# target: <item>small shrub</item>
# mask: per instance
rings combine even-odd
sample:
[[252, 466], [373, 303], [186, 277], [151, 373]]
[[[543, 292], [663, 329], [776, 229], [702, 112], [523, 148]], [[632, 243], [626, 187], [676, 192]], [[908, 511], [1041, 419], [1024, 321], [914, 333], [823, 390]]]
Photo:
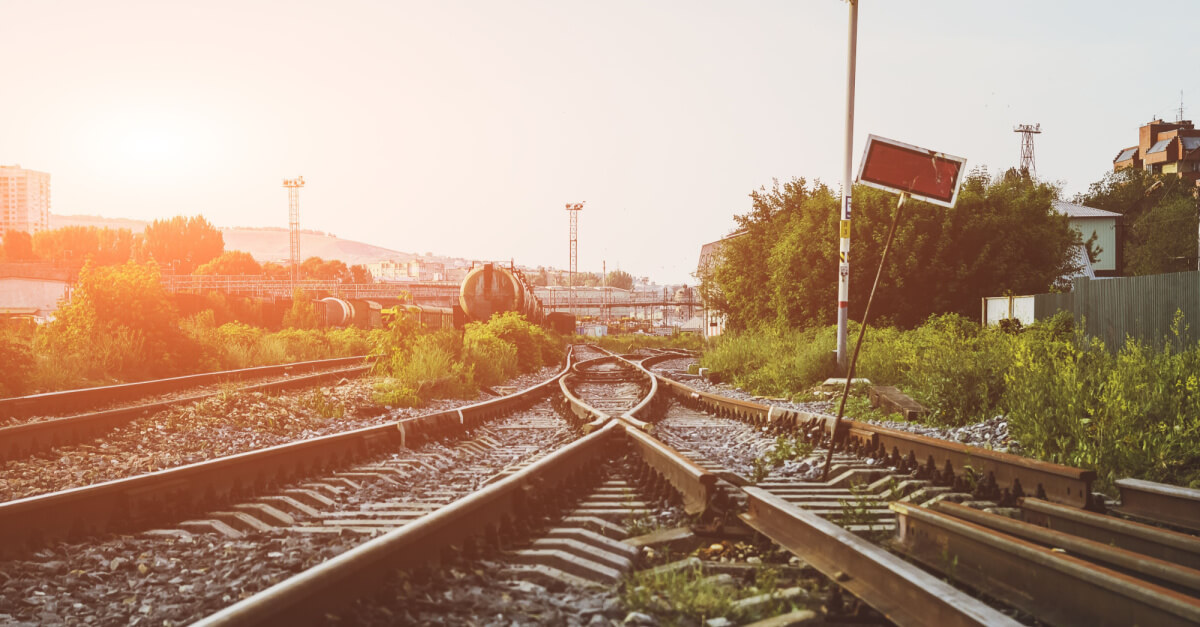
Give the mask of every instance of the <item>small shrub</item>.
[[519, 372], [519, 364], [517, 347], [492, 334], [488, 326], [478, 323], [469, 324], [464, 332], [463, 349], [464, 361], [471, 366], [477, 383], [486, 386], [496, 385], [504, 382]]

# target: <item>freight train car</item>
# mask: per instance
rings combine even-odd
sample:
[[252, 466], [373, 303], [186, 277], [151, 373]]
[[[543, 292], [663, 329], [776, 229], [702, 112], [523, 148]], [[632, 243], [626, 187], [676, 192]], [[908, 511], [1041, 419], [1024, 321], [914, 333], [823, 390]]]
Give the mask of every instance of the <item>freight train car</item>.
[[385, 327], [396, 316], [402, 314], [414, 317], [429, 329], [452, 329], [465, 327], [466, 320], [459, 308], [451, 308], [415, 305], [406, 305], [402, 304], [380, 310]]
[[566, 333], [574, 333], [574, 318], [569, 314], [555, 314], [547, 316], [531, 285], [520, 270], [501, 267], [489, 263], [472, 269], [466, 276], [460, 286], [458, 307], [438, 307], [425, 305], [399, 304], [386, 307], [375, 301], [326, 297], [317, 302], [326, 326], [357, 326], [365, 328], [378, 328], [386, 326], [391, 319], [402, 313], [417, 316], [428, 328], [463, 328], [468, 322], [489, 320], [493, 314], [511, 311], [520, 312], [531, 322]]

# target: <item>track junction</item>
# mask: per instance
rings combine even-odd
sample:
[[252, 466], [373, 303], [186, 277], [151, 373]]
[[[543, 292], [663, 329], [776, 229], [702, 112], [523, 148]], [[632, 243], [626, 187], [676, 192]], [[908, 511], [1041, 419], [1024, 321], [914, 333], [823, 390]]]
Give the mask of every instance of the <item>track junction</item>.
[[[0, 549], [6, 556], [0, 613], [20, 622], [72, 622], [85, 614], [103, 622], [136, 618], [217, 625], [317, 623], [478, 622], [505, 608], [480, 599], [513, 597], [523, 622], [551, 624], [653, 623], [654, 616], [622, 607], [620, 592], [664, 569], [694, 569], [708, 580], [760, 585], [764, 567], [775, 563], [790, 579], [764, 596], [739, 599], [723, 625], [776, 616], [777, 624], [830, 621], [866, 624], [1197, 624], [1200, 616], [1200, 520], [1193, 491], [1126, 480], [1119, 505], [1092, 495], [1089, 472], [846, 420], [835, 434], [831, 417], [732, 399], [696, 390], [654, 371], [657, 363], [681, 357], [676, 352], [635, 359], [578, 347], [559, 373], [539, 384], [494, 400], [93, 485], [0, 503]], [[834, 467], [826, 480], [815, 469], [830, 445], [835, 448]], [[786, 447], [789, 463], [763, 466], [763, 455]], [[9, 447], [8, 460], [43, 450], [29, 444]], [[721, 560], [663, 558], [673, 552], [722, 556]], [[82, 569], [79, 555], [97, 563]]]

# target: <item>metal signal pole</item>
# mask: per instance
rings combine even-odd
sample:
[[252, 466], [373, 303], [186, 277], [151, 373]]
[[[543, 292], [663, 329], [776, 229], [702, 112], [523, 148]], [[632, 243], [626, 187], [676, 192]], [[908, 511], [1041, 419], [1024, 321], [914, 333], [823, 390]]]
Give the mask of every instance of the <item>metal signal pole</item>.
[[849, 262], [851, 223], [852, 187], [852, 156], [857, 28], [858, 8], [858, 0], [848, 0], [850, 7], [845, 135], [844, 146], [844, 169], [841, 211], [839, 227], [839, 253], [837, 355], [837, 362], [841, 372], [847, 372], [847, 343], [849, 292]]

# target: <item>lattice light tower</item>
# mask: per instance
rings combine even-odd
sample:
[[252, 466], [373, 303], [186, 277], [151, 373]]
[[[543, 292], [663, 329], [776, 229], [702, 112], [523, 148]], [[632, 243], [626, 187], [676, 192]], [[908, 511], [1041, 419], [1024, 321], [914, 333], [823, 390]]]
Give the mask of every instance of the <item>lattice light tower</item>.
[[578, 214], [583, 208], [584, 202], [578, 203], [566, 203], [566, 209], [569, 213], [570, 219], [569, 244], [570, 255], [569, 266], [569, 300], [568, 307], [569, 311], [573, 316], [575, 313], [575, 287], [574, 278], [577, 271], [577, 246], [578, 224]]
[[290, 253], [290, 271], [291, 281], [293, 285], [298, 281], [300, 264], [299, 253], [299, 191], [305, 184], [303, 176], [292, 179], [284, 179], [283, 186], [288, 189], [289, 209]]
[[1033, 134], [1041, 134], [1040, 123], [1035, 125], [1025, 124], [1018, 125], [1014, 127], [1014, 132], [1022, 134], [1021, 147], [1021, 155], [1020, 168], [1027, 171], [1031, 177], [1035, 177], [1036, 173], [1034, 154], [1034, 141]]

